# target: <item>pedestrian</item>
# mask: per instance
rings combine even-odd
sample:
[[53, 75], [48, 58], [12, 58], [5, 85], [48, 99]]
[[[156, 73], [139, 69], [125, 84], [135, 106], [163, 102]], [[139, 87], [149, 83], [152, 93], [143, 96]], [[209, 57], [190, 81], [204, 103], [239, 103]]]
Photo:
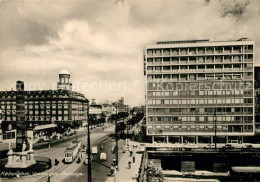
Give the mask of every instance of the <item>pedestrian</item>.
[[132, 157], [133, 163], [135, 163], [135, 157], [134, 153]]
[[130, 151], [130, 157], [132, 157], [133, 151]]
[[130, 159], [128, 163], [129, 169], [131, 169], [131, 163]]
[[47, 182], [50, 182], [50, 175], [48, 173], [48, 177]]
[[82, 151], [81, 153], [81, 159], [82, 159], [84, 154], [83, 153]]

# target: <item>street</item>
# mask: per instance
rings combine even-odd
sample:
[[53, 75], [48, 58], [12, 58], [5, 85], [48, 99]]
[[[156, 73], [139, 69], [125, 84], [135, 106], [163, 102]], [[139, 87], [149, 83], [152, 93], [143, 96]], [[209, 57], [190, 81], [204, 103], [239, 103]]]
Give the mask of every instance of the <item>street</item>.
[[[79, 165], [75, 160], [72, 164], [66, 164], [62, 163], [64, 156], [64, 150], [73, 142], [71, 141], [77, 137], [73, 136], [68, 140], [64, 142], [55, 142], [50, 144], [50, 148], [41, 149], [39, 150], [35, 150], [35, 156], [39, 156], [51, 158], [53, 164], [55, 159], [58, 159], [60, 162], [58, 166], [53, 165], [51, 169], [41, 174], [37, 174], [30, 176], [12, 179], [4, 179], [1, 181], [25, 181], [29, 182], [40, 181], [47, 181], [48, 173], [51, 181], [68, 181], [72, 179], [75, 181], [76, 176], [72, 175], [75, 173], [78, 173], [78, 171], [83, 172], [80, 177], [80, 181], [84, 181], [83, 179], [87, 179], [87, 165], [83, 164], [83, 159]], [[104, 131], [102, 127], [91, 131], [91, 146], [98, 145], [100, 142], [105, 141], [104, 146], [104, 150], [106, 151], [108, 160], [103, 163], [110, 167], [110, 162], [113, 158], [113, 156], [109, 150], [111, 143], [111, 139], [108, 135], [114, 132], [114, 125], [109, 125]], [[100, 172], [108, 173], [109, 169], [102, 166], [94, 161], [97, 160], [99, 161], [99, 156], [95, 155], [93, 160], [93, 172], [92, 176], [93, 178], [97, 177], [99, 179], [105, 179], [106, 175], [100, 175]], [[87, 145], [87, 134], [85, 130], [80, 130], [82, 131], [77, 131], [77, 136], [81, 140], [83, 144]]]
[[[112, 146], [115, 145], [115, 141], [111, 138], [109, 138], [102, 141], [97, 144], [98, 148], [98, 154], [94, 154], [93, 156], [92, 167], [92, 181], [95, 182], [101, 182], [106, 181], [106, 179], [108, 176], [113, 159], [114, 157], [115, 159], [115, 153], [112, 153], [111, 150]], [[69, 176], [63, 180], [61, 181], [64, 182], [69, 182], [77, 180], [78, 181], [87, 181], [88, 166], [82, 163], [85, 161], [82, 161], [81, 163], [82, 165], [74, 172], [77, 173], [82, 173], [86, 175], [79, 176], [77, 177], [73, 176]], [[107, 155], [107, 160], [105, 161], [100, 161], [99, 157], [101, 152], [105, 152]], [[103, 150], [100, 148], [103, 143]], [[121, 154], [119, 152], [119, 160], [120, 158]], [[122, 143], [121, 141], [120, 144]]]

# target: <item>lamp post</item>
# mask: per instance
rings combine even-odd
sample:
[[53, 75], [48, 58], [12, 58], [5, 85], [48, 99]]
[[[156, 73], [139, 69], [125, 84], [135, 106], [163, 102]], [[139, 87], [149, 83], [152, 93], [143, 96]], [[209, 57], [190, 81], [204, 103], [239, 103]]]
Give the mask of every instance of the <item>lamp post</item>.
[[215, 145], [215, 149], [217, 149], [217, 126], [216, 121], [217, 123], [216, 116], [216, 109], [215, 107], [214, 116], [214, 130], [215, 136], [214, 137], [215, 141], [214, 139]]
[[91, 167], [91, 161], [90, 146], [90, 136], [89, 121], [89, 108], [88, 106], [87, 113], [87, 141], [88, 149], [87, 147], [88, 162], [88, 182], [92, 182], [92, 178]]
[[115, 133], [116, 147], [116, 164], [118, 168], [118, 135], [117, 124], [118, 114], [117, 116], [118, 112], [117, 108], [118, 110], [118, 106], [117, 104], [116, 113], [115, 128]]

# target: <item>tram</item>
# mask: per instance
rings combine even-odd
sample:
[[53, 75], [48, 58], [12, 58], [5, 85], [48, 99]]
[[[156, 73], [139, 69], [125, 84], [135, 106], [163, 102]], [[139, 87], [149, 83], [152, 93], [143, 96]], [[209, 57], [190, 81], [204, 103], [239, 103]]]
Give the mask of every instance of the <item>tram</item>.
[[77, 157], [81, 148], [81, 144], [82, 144], [80, 140], [77, 139], [73, 141], [73, 144], [66, 148], [66, 150], [64, 152], [64, 162], [67, 163], [72, 163]]

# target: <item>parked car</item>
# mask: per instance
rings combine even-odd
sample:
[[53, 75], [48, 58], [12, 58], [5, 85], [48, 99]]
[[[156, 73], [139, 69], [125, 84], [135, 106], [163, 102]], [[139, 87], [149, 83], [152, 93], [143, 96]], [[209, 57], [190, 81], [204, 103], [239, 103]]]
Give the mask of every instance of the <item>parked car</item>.
[[235, 149], [233, 148], [235, 147], [230, 144], [226, 144], [226, 145], [221, 148], [224, 149]]
[[102, 152], [101, 154], [100, 152], [100, 160], [106, 160], [107, 158], [106, 153]]
[[55, 135], [50, 139], [54, 140], [58, 140], [58, 136], [56, 135]]
[[37, 141], [37, 143], [41, 143], [45, 141], [43, 140], [45, 139], [41, 138]]

